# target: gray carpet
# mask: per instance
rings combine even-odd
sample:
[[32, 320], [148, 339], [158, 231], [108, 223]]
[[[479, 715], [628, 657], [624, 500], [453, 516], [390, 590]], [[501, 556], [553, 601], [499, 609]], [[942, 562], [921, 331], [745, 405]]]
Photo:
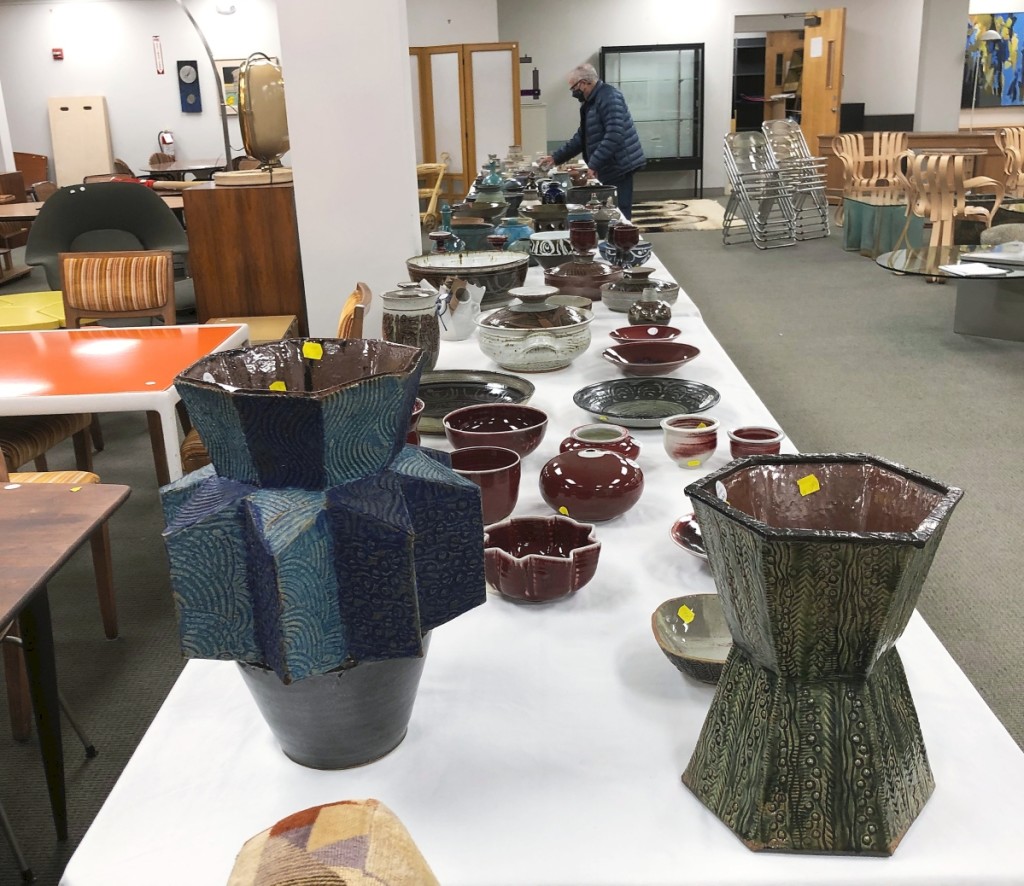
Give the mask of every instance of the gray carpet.
[[[1017, 581], [1024, 570], [1020, 528], [1024, 521], [1024, 469], [1019, 458], [1024, 431], [1024, 344], [955, 336], [951, 331], [954, 286], [928, 286], [921, 278], [895, 277], [860, 256], [842, 252], [839, 236], [763, 253], [749, 245], [722, 247], [720, 232], [650, 234], [656, 253], [700, 307], [709, 326], [799, 448], [805, 451], [867, 451], [888, 457], [967, 489], [953, 517], [919, 604], [923, 614], [1015, 738], [1024, 745], [1024, 716], [1018, 704], [1024, 656], [1019, 634], [1024, 608]], [[65, 729], [71, 838], [64, 846], [55, 841], [35, 740], [22, 746], [11, 740], [5, 713], [0, 714], [0, 795], [41, 884], [54, 884], [181, 669], [165, 556], [159, 534], [162, 524], [144, 416], [131, 414], [104, 416], [107, 448], [95, 458], [100, 477], [132, 485], [133, 495], [111, 523], [122, 639], [105, 641], [100, 623], [88, 550], [76, 556], [50, 585], [61, 688], [100, 750], [99, 757], [87, 762], [70, 729]], [[0, 840], [0, 884], [17, 882], [12, 855]], [[0, 294], [46, 288], [39, 274], [0, 289]], [[50, 461], [53, 467], [73, 467], [71, 446], [63, 446]]]

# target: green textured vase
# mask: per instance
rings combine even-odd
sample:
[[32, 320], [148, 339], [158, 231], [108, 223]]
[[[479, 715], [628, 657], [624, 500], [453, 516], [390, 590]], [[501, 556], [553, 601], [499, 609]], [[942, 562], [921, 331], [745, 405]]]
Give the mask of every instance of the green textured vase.
[[688, 487], [734, 644], [683, 782], [752, 849], [841, 854], [891, 855], [935, 788], [918, 719], [895, 644], [908, 622], [945, 527], [962, 491], [871, 455], [760, 455], [737, 460]]

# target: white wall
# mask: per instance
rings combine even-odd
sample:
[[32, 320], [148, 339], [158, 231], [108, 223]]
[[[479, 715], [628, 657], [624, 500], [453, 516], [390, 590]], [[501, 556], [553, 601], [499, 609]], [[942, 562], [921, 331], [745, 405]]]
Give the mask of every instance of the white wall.
[[[177, 155], [184, 159], [219, 158], [224, 154], [217, 82], [198, 36], [175, 0], [94, 0], [90, 2], [7, 3], [0, 5], [0, 83], [3, 87], [14, 150], [52, 156], [46, 101], [47, 97], [95, 94], [106, 95], [114, 154], [136, 169], [157, 149], [157, 132], [167, 128], [175, 133]], [[234, 16], [217, 15], [214, 0], [188, 0], [188, 5], [205, 34], [216, 58], [240, 58], [255, 50], [279, 55], [275, 0], [237, 0]], [[185, 115], [181, 110], [175, 62], [194, 58], [199, 64], [203, 113]], [[156, 74], [152, 35], [161, 37], [165, 74]], [[241, 153], [241, 140], [235, 117], [229, 120], [232, 147]], [[51, 48], [62, 47], [65, 61], [51, 60]]]
[[[803, 9], [792, 0], [723, 0], [694, 9], [694, 4], [667, 0], [558, 0], [498, 0], [499, 39], [519, 41], [522, 53], [532, 55], [541, 75], [542, 99], [547, 103], [549, 139], [568, 138], [578, 124], [578, 110], [565, 85], [565, 75], [577, 62], [589, 60], [597, 66], [600, 46], [691, 42], [705, 44], [705, 186], [722, 188], [725, 178], [720, 158], [722, 138], [729, 129], [731, 114], [732, 45], [736, 16], [772, 16]], [[847, 5], [846, 77], [843, 100], [865, 102], [867, 114], [912, 113], [914, 108], [922, 0], [862, 0]], [[647, 173], [638, 180], [638, 189], [688, 186], [689, 178], [677, 173]]]
[[429, 46], [450, 44], [498, 41], [497, 0], [407, 0], [407, 17], [410, 46]]

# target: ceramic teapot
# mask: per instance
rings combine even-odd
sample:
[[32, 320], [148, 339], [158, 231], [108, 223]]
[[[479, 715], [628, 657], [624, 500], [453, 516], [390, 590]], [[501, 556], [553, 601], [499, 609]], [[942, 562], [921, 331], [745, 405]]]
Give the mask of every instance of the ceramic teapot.
[[471, 284], [459, 279], [453, 279], [448, 288], [443, 288], [437, 297], [437, 308], [441, 339], [450, 341], [467, 339], [471, 336], [475, 327], [475, 322], [481, 310], [481, 302], [486, 291], [484, 287]]

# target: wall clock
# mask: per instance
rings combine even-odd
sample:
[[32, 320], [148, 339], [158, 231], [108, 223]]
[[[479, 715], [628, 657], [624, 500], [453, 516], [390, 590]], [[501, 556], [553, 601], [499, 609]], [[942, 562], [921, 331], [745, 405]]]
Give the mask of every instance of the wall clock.
[[197, 62], [193, 60], [183, 60], [177, 62], [178, 83], [181, 102], [181, 110], [185, 113], [201, 113], [202, 107]]

